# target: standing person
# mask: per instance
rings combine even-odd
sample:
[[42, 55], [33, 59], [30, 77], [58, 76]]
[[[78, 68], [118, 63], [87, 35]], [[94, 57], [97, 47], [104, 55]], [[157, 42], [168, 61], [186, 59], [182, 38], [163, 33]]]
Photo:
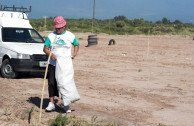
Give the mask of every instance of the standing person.
[[[43, 50], [48, 56], [50, 53], [50, 51], [53, 45], [53, 48], [51, 56], [49, 63], [48, 72], [48, 89], [50, 101], [47, 108], [46, 107], [46, 111], [51, 111], [55, 110], [54, 99], [55, 96], [59, 97], [59, 95], [58, 91], [60, 92], [62, 99], [64, 103], [64, 110], [68, 113], [72, 112], [69, 106], [69, 105], [74, 102], [80, 99], [80, 97], [77, 91], [74, 81], [74, 72], [72, 60], [73, 59], [75, 58], [79, 49], [79, 44], [74, 34], [66, 30], [66, 22], [62, 16], [56, 16], [58, 17], [54, 18], [54, 23], [55, 31], [49, 34], [46, 39], [45, 41], [45, 45]], [[73, 54], [71, 54], [72, 44], [74, 48]]]

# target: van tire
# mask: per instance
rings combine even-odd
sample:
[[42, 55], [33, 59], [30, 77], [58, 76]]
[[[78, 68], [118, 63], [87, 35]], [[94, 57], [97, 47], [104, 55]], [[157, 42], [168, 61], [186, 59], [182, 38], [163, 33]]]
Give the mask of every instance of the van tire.
[[14, 71], [13, 67], [9, 59], [5, 59], [2, 64], [1, 69], [1, 76], [4, 78], [14, 79], [15, 78], [18, 76], [18, 73]]

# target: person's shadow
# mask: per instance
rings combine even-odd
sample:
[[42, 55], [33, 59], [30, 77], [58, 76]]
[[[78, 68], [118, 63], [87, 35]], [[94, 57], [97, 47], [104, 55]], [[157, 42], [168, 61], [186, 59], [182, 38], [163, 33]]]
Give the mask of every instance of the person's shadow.
[[[38, 97], [31, 97], [26, 101], [35, 105], [39, 108], [40, 108], [41, 99]], [[58, 101], [59, 100], [55, 99], [55, 111], [59, 113], [65, 113], [64, 106], [60, 105], [60, 106], [56, 104]], [[48, 98], [44, 98], [43, 101], [42, 109], [45, 110], [45, 109], [49, 103], [50, 100]]]
[[27, 79], [40, 78], [44, 79], [44, 75], [39, 73], [20, 73], [17, 77], [16, 79]]

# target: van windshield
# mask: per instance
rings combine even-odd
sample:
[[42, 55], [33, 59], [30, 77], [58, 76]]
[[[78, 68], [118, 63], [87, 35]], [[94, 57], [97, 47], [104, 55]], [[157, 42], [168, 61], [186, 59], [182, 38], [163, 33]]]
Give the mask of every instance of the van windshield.
[[44, 40], [43, 39], [36, 30], [32, 29], [22, 28], [2, 28], [2, 38], [3, 42], [13, 42], [28, 43], [44, 43]]

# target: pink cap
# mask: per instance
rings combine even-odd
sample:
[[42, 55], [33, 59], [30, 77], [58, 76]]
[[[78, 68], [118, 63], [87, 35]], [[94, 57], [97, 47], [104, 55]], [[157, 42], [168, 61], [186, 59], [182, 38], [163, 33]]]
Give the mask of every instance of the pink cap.
[[65, 26], [66, 24], [66, 22], [62, 16], [56, 16], [58, 17], [54, 18], [54, 27], [56, 28], [60, 28]]

